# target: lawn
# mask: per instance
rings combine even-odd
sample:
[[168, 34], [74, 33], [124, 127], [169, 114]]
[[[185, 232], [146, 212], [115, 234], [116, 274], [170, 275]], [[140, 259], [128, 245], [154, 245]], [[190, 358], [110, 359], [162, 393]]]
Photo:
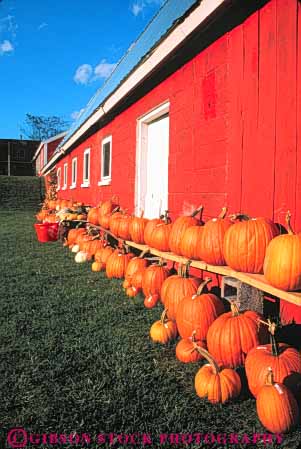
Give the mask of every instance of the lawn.
[[[153, 321], [159, 318], [162, 307], [146, 311], [141, 298], [129, 299], [123, 293], [120, 280], [107, 280], [104, 274], [92, 273], [89, 264], [75, 264], [74, 255], [58, 243], [39, 244], [33, 231], [33, 211], [2, 211], [0, 234], [1, 256], [0, 311], [0, 349], [1, 353], [0, 374], [0, 447], [7, 447], [5, 441], [9, 429], [20, 426], [30, 433], [89, 434], [92, 440], [88, 447], [96, 447], [97, 435], [110, 433], [131, 434], [150, 434], [153, 443], [145, 447], [184, 448], [184, 444], [160, 443], [160, 434], [187, 433], [239, 434], [240, 439], [244, 434], [265, 433], [256, 416], [255, 401], [245, 395], [238, 400], [223, 406], [214, 406], [198, 398], [194, 391], [194, 376], [200, 364], [184, 365], [175, 359], [175, 343], [163, 347], [150, 342], [149, 329]], [[252, 444], [230, 444], [189, 443], [188, 448], [205, 447], [264, 447], [264, 443]], [[301, 431], [297, 430], [285, 437], [281, 447], [296, 449], [301, 438]], [[133, 444], [117, 441], [111, 446], [99, 437], [98, 447], [143, 447], [143, 443]], [[34, 447], [58, 447], [47, 442]], [[275, 442], [265, 447], [279, 447]], [[84, 447], [83, 443], [72, 447]]]

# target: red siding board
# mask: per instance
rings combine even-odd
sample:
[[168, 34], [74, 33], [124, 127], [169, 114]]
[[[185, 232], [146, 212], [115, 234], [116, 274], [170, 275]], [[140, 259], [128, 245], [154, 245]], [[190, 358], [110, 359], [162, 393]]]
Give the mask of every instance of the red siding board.
[[[276, 142], [275, 165], [275, 193], [274, 206], [275, 220], [285, 225], [285, 216], [288, 209], [295, 211], [296, 165], [296, 46], [297, 2], [289, 0], [277, 0], [277, 70], [276, 109]], [[292, 219], [295, 220], [295, 213]]]
[[[241, 24], [224, 35], [170, 76], [159, 85], [79, 146], [67, 157], [69, 185], [71, 178], [71, 158], [78, 156], [78, 174], [77, 189], [58, 192], [60, 197], [72, 197], [92, 205], [115, 194], [119, 194], [121, 204], [131, 212], [134, 207], [135, 198], [136, 120], [168, 99], [170, 103], [169, 196], [169, 207], [172, 218], [180, 214], [189, 213], [200, 204], [205, 204], [204, 218], [216, 216], [222, 206], [227, 205], [231, 213], [242, 211], [254, 216], [265, 215], [283, 223], [286, 210], [290, 207], [297, 225], [297, 231], [301, 231], [301, 188], [301, 178], [296, 175], [301, 164], [300, 135], [301, 123], [301, 63], [299, 57], [301, 47], [300, 16], [300, 3], [295, 0], [271, 0]], [[100, 188], [97, 184], [100, 179], [100, 145], [102, 138], [112, 134], [112, 184]], [[87, 148], [91, 148], [91, 188], [81, 188], [83, 167], [82, 162], [83, 152]], [[281, 306], [284, 316], [286, 304], [283, 300]], [[288, 306], [288, 315], [293, 316], [292, 307]], [[299, 322], [301, 322], [301, 310], [297, 309]], [[297, 7], [299, 19], [297, 34]], [[57, 165], [63, 166], [64, 160]]]

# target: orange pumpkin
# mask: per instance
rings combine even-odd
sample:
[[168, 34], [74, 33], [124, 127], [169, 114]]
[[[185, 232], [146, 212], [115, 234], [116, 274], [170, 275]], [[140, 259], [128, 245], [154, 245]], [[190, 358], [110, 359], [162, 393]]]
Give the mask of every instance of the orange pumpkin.
[[229, 227], [224, 236], [223, 253], [227, 265], [237, 271], [252, 273], [261, 273], [263, 270], [263, 266], [266, 250], [269, 243], [279, 232], [278, 228], [271, 220], [264, 218], [255, 218], [249, 219], [249, 217], [243, 216], [238, 216], [244, 220], [236, 223]]
[[280, 434], [290, 431], [299, 421], [299, 409], [296, 400], [290, 390], [284, 385], [280, 383], [275, 383], [273, 375], [273, 371], [270, 369], [267, 371], [265, 385], [261, 387], [258, 393], [256, 401], [256, 405], [258, 417], [262, 425], [270, 432]]
[[228, 209], [224, 207], [219, 217], [215, 218], [206, 222], [200, 235], [200, 239], [198, 248], [197, 252], [198, 258], [204, 261], [209, 264], [216, 265], [225, 265], [226, 263], [223, 253], [223, 249], [225, 233], [233, 223], [228, 219], [225, 218]]
[[203, 206], [198, 207], [190, 216], [181, 216], [176, 219], [172, 226], [169, 238], [169, 246], [170, 250], [176, 254], [181, 254], [181, 241], [183, 237], [185, 232], [189, 227], [197, 225], [201, 223], [201, 220], [198, 220], [195, 218], [198, 213], [203, 211]]
[[158, 263], [160, 264], [155, 264], [151, 265], [145, 269], [142, 280], [142, 289], [146, 298], [157, 294], [160, 299], [160, 293], [162, 285], [164, 281], [169, 275], [169, 270], [164, 266], [162, 262]]
[[106, 264], [108, 259], [112, 254], [114, 251], [113, 247], [107, 246], [96, 251], [95, 255], [94, 256], [94, 260], [102, 264], [102, 268], [100, 269], [104, 270], [106, 268]]
[[153, 219], [149, 220], [145, 227], [144, 234], [144, 240], [145, 244], [151, 247], [151, 239], [152, 233], [154, 229], [157, 224], [164, 223], [164, 220], [161, 218], [157, 218], [159, 219]]
[[125, 274], [125, 280], [130, 284], [125, 287], [127, 288], [131, 286], [132, 284], [131, 282], [134, 274], [138, 271], [144, 271], [148, 264], [148, 260], [141, 258], [143, 257], [133, 257], [130, 261], [127, 267]]
[[196, 293], [192, 295], [185, 296], [178, 306], [176, 317], [176, 322], [180, 336], [185, 339], [190, 337], [194, 331], [196, 340], [206, 340], [208, 330], [210, 326], [218, 316], [225, 312], [224, 306], [221, 300], [216, 295], [209, 293], [203, 293], [204, 287], [212, 280], [208, 278], [201, 283]]
[[267, 248], [264, 264], [264, 275], [268, 282], [275, 287], [287, 291], [301, 290], [301, 234], [295, 234], [290, 223], [291, 216], [288, 211], [286, 218], [288, 229], [288, 234], [278, 236], [271, 240]]
[[278, 343], [275, 336], [276, 324], [269, 321], [268, 322], [271, 343], [263, 346], [258, 346], [250, 350], [247, 355], [245, 362], [245, 367], [249, 388], [252, 394], [256, 397], [260, 389], [265, 384], [266, 374], [269, 367], [273, 370], [275, 382], [284, 383], [294, 373], [301, 373], [301, 357], [299, 351], [283, 343]]
[[195, 362], [202, 359], [203, 357], [199, 351], [198, 352], [198, 347], [202, 347], [202, 348], [206, 349], [206, 343], [200, 340], [196, 341], [195, 336], [195, 331], [190, 338], [181, 339], [178, 343], [176, 347], [176, 355], [177, 359], [184, 363], [188, 363]]
[[141, 217], [133, 217], [129, 227], [130, 236], [132, 241], [139, 244], [144, 244], [144, 234], [145, 228], [149, 220], [145, 218], [143, 218], [143, 214], [142, 212]]
[[108, 278], [119, 278], [119, 279], [124, 277], [130, 259], [135, 256], [131, 253], [126, 253], [122, 250], [115, 250], [108, 258], [106, 264], [106, 273]]
[[164, 310], [161, 316], [161, 319], [155, 322], [151, 327], [150, 332], [150, 336], [153, 341], [156, 342], [164, 344], [168, 343], [170, 340], [174, 340], [177, 336], [177, 331], [176, 324], [172, 321], [166, 318], [166, 310]]
[[260, 341], [258, 321], [262, 317], [254, 311], [246, 311], [241, 313], [235, 303], [231, 303], [231, 311], [221, 315], [210, 325], [207, 335], [207, 340], [208, 350], [219, 363], [226, 367], [234, 368], [244, 364], [247, 353], [253, 348], [259, 345]]
[[118, 207], [119, 207], [119, 200], [118, 196], [114, 195], [116, 196], [112, 196], [112, 198], [101, 203], [100, 207], [99, 208], [99, 214], [102, 215], [110, 214], [112, 211]]
[[88, 212], [87, 217], [87, 221], [95, 225], [99, 225], [98, 214], [99, 211], [98, 208], [91, 208]]
[[168, 222], [166, 223], [160, 223], [155, 225], [152, 232], [149, 243], [151, 247], [164, 252], [169, 251], [169, 238], [172, 226], [173, 225]]
[[239, 375], [233, 369], [220, 367], [212, 355], [207, 351], [201, 348], [197, 349], [209, 363], [200, 368], [195, 377], [195, 388], [197, 395], [201, 398], [207, 398], [210, 403], [224, 403], [239, 396], [241, 391], [241, 381]]
[[179, 274], [173, 276], [173, 279], [169, 281], [167, 289], [163, 284], [164, 298], [164, 305], [168, 310], [167, 314], [169, 318], [175, 321], [178, 307], [180, 303], [186, 296], [190, 296], [196, 293], [201, 280], [197, 278], [193, 277], [188, 277], [188, 266], [179, 266]]
[[199, 225], [195, 225], [187, 228], [184, 233], [180, 245], [180, 253], [184, 256], [190, 259], [196, 260], [200, 259], [198, 250], [200, 242], [204, 227]]

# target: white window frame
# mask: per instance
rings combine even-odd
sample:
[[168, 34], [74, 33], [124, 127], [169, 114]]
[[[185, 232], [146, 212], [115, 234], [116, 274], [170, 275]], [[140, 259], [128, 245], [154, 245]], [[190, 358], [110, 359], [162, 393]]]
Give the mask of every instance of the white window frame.
[[[83, 181], [81, 185], [81, 187], [89, 187], [90, 185], [90, 167], [91, 163], [90, 156], [90, 148], [89, 148], [85, 150], [83, 154]], [[89, 159], [88, 174], [88, 178], [85, 178], [85, 173], [86, 163], [85, 165], [86, 158], [86, 154], [89, 154]]]
[[64, 163], [63, 168], [63, 185], [62, 190], [66, 190], [67, 189], [68, 167], [68, 163]]
[[44, 143], [43, 154], [43, 166], [45, 166], [47, 164], [48, 160], [48, 144], [46, 143]]
[[59, 191], [61, 188], [61, 168], [60, 166], [57, 170], [57, 189], [55, 190]]
[[70, 189], [72, 189], [76, 188], [77, 180], [77, 157], [75, 157], [72, 159], [71, 166], [71, 182]]
[[[112, 174], [112, 135], [111, 135], [104, 138], [101, 143], [101, 177], [99, 182], [98, 183], [99, 186], [109, 185], [111, 184]], [[110, 160], [109, 175], [104, 177], [103, 173], [104, 165], [104, 147], [106, 143], [110, 143]]]

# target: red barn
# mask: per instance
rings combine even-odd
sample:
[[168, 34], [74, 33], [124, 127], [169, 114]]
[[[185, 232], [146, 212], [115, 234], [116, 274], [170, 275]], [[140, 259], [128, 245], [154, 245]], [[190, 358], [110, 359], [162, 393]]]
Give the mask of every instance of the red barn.
[[93, 205], [115, 194], [119, 194], [120, 204], [137, 214], [143, 209], [147, 217], [153, 217], [168, 208], [172, 217], [190, 211], [200, 204], [205, 205], [204, 218], [215, 216], [223, 206], [227, 205], [230, 212], [244, 212], [253, 216], [265, 216], [283, 224], [288, 209], [292, 212], [294, 229], [301, 232], [301, 179], [298, 174], [301, 163], [301, 94], [301, 3], [297, 0], [232, 1], [224, 0], [168, 0], [136, 42], [130, 48], [108, 80], [89, 103], [85, 111], [71, 128], [51, 160], [45, 168], [44, 173], [55, 165], [59, 176], [59, 198], [72, 198]]
[[66, 135], [66, 131], [56, 135], [48, 139], [41, 141], [34, 155], [33, 160], [35, 163], [35, 170], [37, 175], [40, 176], [43, 172], [44, 168], [51, 159], [57, 147]]

